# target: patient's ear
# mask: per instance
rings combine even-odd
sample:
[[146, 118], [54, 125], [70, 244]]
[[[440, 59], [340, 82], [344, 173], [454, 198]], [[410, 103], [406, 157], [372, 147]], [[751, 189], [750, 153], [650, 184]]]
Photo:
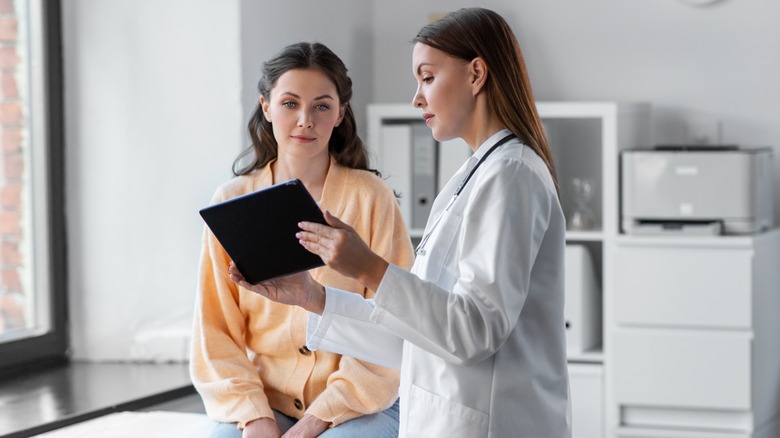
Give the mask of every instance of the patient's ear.
[[262, 109], [265, 119], [270, 123], [272, 122], [271, 117], [269, 110], [270, 106], [270, 102], [267, 102], [263, 96], [260, 96], [259, 101], [259, 103]]
[[346, 112], [346, 105], [340, 105], [339, 108], [339, 116], [334, 126], [334, 127], [338, 127], [341, 123], [342, 122]]

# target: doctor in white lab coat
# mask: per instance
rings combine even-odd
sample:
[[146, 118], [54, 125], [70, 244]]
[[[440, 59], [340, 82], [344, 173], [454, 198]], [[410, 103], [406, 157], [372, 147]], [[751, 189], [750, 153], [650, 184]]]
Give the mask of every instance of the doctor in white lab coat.
[[434, 203], [411, 273], [405, 271], [373, 254], [349, 226], [326, 212], [327, 226], [303, 222], [298, 236], [303, 246], [317, 254], [331, 267], [376, 291], [375, 300], [318, 285], [306, 272], [259, 285], [248, 285], [233, 265], [229, 271], [232, 280], [273, 300], [301, 306], [312, 312], [309, 321], [309, 349], [323, 349], [401, 369], [399, 437], [504, 437], [559, 438], [572, 436], [563, 315], [565, 223], [558, 196], [551, 153], [535, 107], [520, 48], [509, 26], [498, 14], [480, 7], [458, 10], [423, 28], [414, 40], [413, 71], [419, 85], [413, 101], [438, 141], [462, 137], [475, 152], [441, 191]]

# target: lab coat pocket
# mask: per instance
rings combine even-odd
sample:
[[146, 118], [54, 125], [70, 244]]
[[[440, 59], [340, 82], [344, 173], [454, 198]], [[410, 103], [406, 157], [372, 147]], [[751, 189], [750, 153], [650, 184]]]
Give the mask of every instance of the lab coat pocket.
[[453, 247], [458, 237], [458, 233], [462, 222], [462, 217], [450, 211], [443, 211], [441, 217], [431, 231], [430, 239], [426, 244], [424, 255], [418, 256], [416, 263], [422, 270], [415, 269], [416, 273], [428, 281], [432, 281], [445, 288], [452, 285], [452, 271], [458, 265], [455, 261], [457, 254]]
[[488, 433], [489, 416], [482, 412], [445, 399], [412, 384], [410, 395], [406, 436], [411, 438], [418, 437], [428, 438], [441, 436], [454, 437], [486, 437]]

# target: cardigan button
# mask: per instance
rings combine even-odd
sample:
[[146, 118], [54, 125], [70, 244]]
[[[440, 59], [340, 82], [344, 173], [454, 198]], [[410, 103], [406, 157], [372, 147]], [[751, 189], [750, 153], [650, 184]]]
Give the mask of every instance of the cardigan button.
[[298, 349], [298, 352], [303, 355], [307, 355], [311, 352], [310, 351], [305, 345]]
[[303, 410], [303, 406], [304, 408], [302, 401], [298, 399], [296, 399], [295, 398], [294, 403], [295, 408], [299, 410]]

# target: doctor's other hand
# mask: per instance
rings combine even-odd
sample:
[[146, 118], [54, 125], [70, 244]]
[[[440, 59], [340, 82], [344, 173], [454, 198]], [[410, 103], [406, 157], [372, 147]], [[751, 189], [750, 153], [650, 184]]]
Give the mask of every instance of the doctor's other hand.
[[315, 281], [307, 271], [255, 284], [248, 283], [232, 261], [227, 269], [229, 279], [244, 289], [257, 293], [273, 301], [284, 304], [299, 306], [310, 312], [322, 314], [325, 306], [325, 287]]
[[344, 275], [355, 279], [370, 289], [376, 291], [389, 264], [370, 249], [353, 228], [343, 222], [326, 210], [323, 217], [329, 226], [311, 222], [302, 222], [298, 225], [303, 231], [298, 232], [296, 236], [301, 244], [309, 251], [317, 255], [331, 268]]

